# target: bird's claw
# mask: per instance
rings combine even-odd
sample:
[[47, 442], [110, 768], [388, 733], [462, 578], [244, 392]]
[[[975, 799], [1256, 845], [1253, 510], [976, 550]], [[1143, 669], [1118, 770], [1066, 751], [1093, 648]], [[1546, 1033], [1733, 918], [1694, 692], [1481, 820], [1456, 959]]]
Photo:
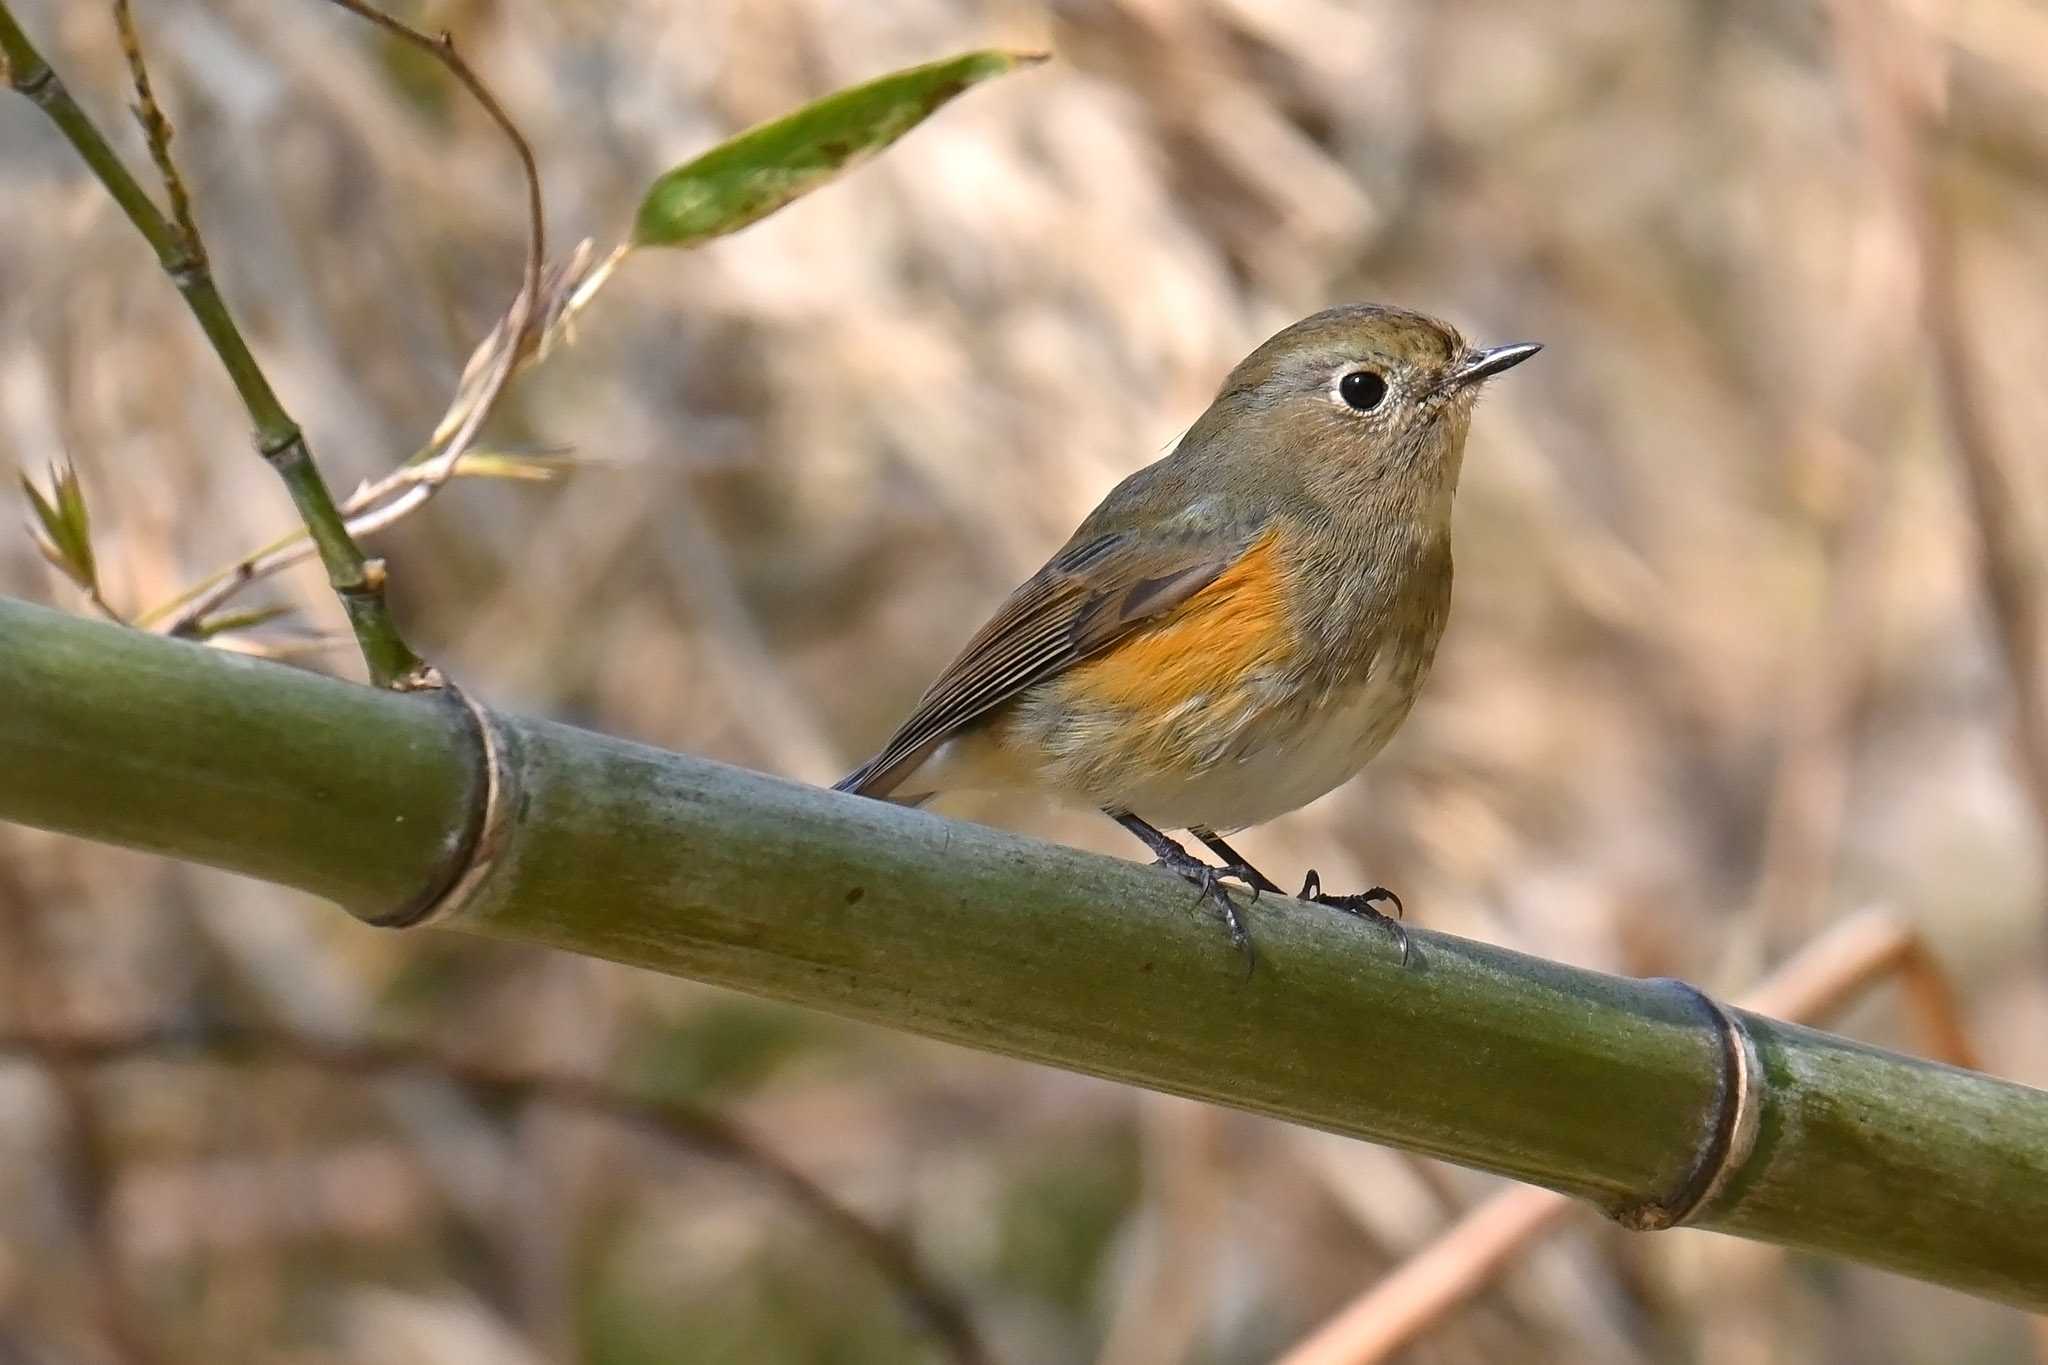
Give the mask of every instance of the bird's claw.
[[[1405, 968], [1410, 958], [1410, 942], [1408, 934], [1398, 918], [1404, 915], [1404, 908], [1398, 895], [1384, 887], [1374, 886], [1361, 893], [1345, 895], [1333, 895], [1322, 892], [1319, 874], [1312, 869], [1306, 875], [1299, 899], [1339, 910], [1365, 920], [1385, 926], [1400, 950], [1401, 963]], [[1389, 902], [1394, 909], [1391, 916], [1379, 909], [1377, 902]]]
[[1256, 968], [1256, 954], [1239, 909], [1222, 883], [1225, 878], [1235, 878], [1249, 889], [1252, 902], [1257, 903], [1260, 893], [1253, 870], [1244, 864], [1215, 866], [1183, 852], [1177, 856], [1170, 854], [1160, 856], [1153, 864], [1171, 872], [1194, 885], [1198, 891], [1197, 901], [1212, 905], [1225, 923], [1232, 945], [1246, 957], [1248, 978]]

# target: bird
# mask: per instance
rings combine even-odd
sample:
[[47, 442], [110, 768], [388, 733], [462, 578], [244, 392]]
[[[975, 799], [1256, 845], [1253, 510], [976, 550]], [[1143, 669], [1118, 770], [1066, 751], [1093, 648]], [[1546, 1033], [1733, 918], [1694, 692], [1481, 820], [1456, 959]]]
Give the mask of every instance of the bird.
[[[1161, 867], [1196, 886], [1252, 969], [1252, 941], [1224, 878], [1258, 895], [1281, 890], [1223, 838], [1306, 805], [1356, 775], [1385, 745], [1415, 704], [1446, 624], [1452, 588], [1451, 513], [1473, 408], [1486, 383], [1540, 351], [1536, 342], [1472, 347], [1451, 324], [1403, 308], [1359, 302], [1321, 311], [1274, 334], [1230, 371], [1213, 401], [1165, 456], [1123, 478], [1048, 561], [995, 610], [875, 755], [836, 784], [837, 790], [914, 806], [951, 791], [1026, 791], [1101, 810], [1145, 844]], [[1388, 889], [1329, 895], [1312, 869], [1297, 896], [1384, 925], [1408, 961], [1408, 935], [1379, 905], [1402, 906]], [[1165, 831], [1184, 830], [1222, 860], [1219, 867], [1192, 854]]]

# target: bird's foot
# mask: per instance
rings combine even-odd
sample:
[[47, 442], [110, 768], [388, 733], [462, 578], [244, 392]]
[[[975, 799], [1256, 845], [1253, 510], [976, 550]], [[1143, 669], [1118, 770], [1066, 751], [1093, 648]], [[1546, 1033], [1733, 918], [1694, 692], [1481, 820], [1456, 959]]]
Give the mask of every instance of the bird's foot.
[[[1298, 899], [1329, 907], [1385, 927], [1400, 949], [1402, 966], [1406, 966], [1410, 957], [1410, 943], [1408, 934], [1398, 919], [1404, 912], [1400, 897], [1386, 888], [1375, 886], [1361, 893], [1342, 895], [1327, 894], [1322, 891], [1319, 874], [1312, 869], [1307, 874]], [[1377, 901], [1391, 904], [1394, 913], [1390, 916], [1378, 908]]]
[[1231, 898], [1223, 883], [1226, 878], [1238, 880], [1248, 888], [1253, 902], [1259, 898], [1258, 874], [1245, 863], [1212, 865], [1178, 848], [1162, 852], [1153, 865], [1170, 871], [1198, 888], [1198, 900], [1214, 908], [1226, 926], [1232, 944], [1246, 957], [1248, 978], [1256, 967], [1256, 958], [1249, 934], [1238, 906]]

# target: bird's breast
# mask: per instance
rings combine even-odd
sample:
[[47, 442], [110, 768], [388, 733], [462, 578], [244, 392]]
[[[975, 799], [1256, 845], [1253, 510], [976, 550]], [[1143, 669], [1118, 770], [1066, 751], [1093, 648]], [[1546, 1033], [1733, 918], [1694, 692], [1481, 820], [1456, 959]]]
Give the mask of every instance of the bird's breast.
[[1334, 686], [1305, 679], [1295, 670], [1255, 669], [1206, 690], [1179, 696], [1163, 708], [1109, 705], [1055, 686], [1024, 700], [1005, 721], [1004, 748], [1036, 765], [1041, 786], [1074, 800], [1128, 810], [1166, 829], [1199, 825], [1224, 831], [1258, 824], [1313, 801], [1355, 775], [1386, 743], [1409, 711], [1427, 665], [1392, 648], [1374, 657], [1361, 677]]
[[993, 724], [991, 738], [1012, 763], [1035, 774], [1032, 784], [1067, 799], [1131, 811], [1163, 828], [1199, 825], [1224, 831], [1257, 824], [1315, 800], [1353, 776], [1380, 750], [1405, 718], [1426, 675], [1442, 625], [1447, 578], [1425, 603], [1400, 590], [1385, 596], [1389, 575], [1371, 576], [1382, 592], [1340, 591], [1326, 575], [1316, 593], [1317, 576], [1273, 534], [1181, 607], [1021, 695]]

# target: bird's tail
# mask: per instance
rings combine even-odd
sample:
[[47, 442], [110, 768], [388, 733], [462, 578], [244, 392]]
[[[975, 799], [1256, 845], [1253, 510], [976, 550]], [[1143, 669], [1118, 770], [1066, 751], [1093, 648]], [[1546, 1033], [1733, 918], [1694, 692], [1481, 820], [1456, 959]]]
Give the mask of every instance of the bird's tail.
[[870, 760], [834, 784], [832, 790], [859, 795], [869, 794], [863, 790], [864, 784], [869, 777], [874, 767], [874, 761]]
[[906, 793], [896, 790], [893, 781], [897, 773], [882, 770], [880, 754], [834, 784], [833, 790], [868, 797], [914, 808], [921, 806], [935, 797], [936, 792]]

